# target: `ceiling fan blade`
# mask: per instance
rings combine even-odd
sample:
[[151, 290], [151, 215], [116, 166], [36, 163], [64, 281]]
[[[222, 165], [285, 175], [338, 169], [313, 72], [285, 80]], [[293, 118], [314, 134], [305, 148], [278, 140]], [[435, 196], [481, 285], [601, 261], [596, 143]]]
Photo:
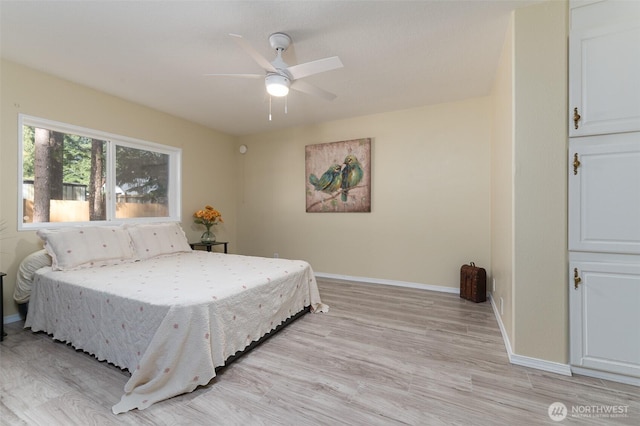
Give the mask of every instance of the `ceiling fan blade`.
[[270, 72], [277, 72], [276, 68], [265, 58], [248, 43], [242, 36], [235, 34], [230, 34], [231, 37], [233, 37], [237, 44], [244, 50], [253, 58], [256, 63], [266, 70]]
[[334, 56], [309, 62], [291, 66], [286, 69], [291, 75], [295, 79], [306, 77], [315, 74], [340, 68], [344, 66], [338, 56]]
[[318, 87], [303, 81], [295, 80], [291, 85], [291, 89], [292, 89], [308, 94], [323, 98], [324, 99], [330, 101], [334, 100], [337, 96], [334, 94]]
[[261, 74], [227, 74], [214, 73], [210, 74], [203, 74], [203, 76], [215, 76], [230, 77], [251, 78], [265, 78], [265, 75]]

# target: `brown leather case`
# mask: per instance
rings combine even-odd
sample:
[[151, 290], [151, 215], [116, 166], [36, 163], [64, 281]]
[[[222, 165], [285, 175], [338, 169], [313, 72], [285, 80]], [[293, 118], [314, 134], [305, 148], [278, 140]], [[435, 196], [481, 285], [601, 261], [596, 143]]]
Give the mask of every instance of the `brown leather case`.
[[463, 265], [460, 270], [460, 297], [477, 303], [486, 301], [486, 272], [484, 268], [476, 267], [472, 261], [469, 265]]

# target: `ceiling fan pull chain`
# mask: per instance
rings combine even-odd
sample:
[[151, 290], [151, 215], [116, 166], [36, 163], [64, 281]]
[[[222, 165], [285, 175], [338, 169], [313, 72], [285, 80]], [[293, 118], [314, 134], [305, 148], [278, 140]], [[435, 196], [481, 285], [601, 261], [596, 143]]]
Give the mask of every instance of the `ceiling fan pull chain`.
[[272, 106], [272, 99], [270, 95], [269, 98], [269, 113], [268, 118], [269, 116], [269, 121], [272, 121], [272, 116], [271, 112]]
[[286, 115], [288, 112], [288, 96], [285, 96], [285, 107], [284, 111]]

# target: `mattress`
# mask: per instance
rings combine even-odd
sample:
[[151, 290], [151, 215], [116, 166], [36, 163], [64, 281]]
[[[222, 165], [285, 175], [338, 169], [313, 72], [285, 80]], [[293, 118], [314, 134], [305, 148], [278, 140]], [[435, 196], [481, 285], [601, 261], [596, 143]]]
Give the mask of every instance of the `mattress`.
[[194, 390], [197, 386], [207, 384], [215, 375], [215, 368], [223, 365], [228, 357], [243, 349], [307, 306], [313, 312], [326, 312], [329, 308], [321, 302], [313, 271], [306, 261], [264, 258], [199, 251], [191, 251], [124, 264], [66, 271], [55, 271], [50, 267], [41, 268], [34, 275], [29, 310], [25, 325], [35, 331], [43, 331], [64, 342], [129, 371], [131, 375], [120, 400], [112, 407], [115, 414], [134, 409], [143, 409], [156, 402]]

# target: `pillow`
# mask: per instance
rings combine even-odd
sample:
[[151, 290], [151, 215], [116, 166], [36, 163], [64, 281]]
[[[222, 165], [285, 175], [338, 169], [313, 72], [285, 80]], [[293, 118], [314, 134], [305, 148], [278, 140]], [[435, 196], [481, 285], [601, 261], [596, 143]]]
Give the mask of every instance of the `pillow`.
[[65, 228], [54, 230], [38, 230], [36, 234], [45, 241], [44, 247], [52, 258], [52, 270], [68, 270], [98, 266], [103, 266], [134, 261], [131, 239], [128, 232], [122, 226], [111, 226], [91, 227], [82, 227]]
[[14, 290], [14, 299], [18, 304], [26, 303], [30, 297], [34, 274], [39, 269], [52, 265], [52, 257], [43, 249], [29, 255], [20, 263], [17, 275], [16, 284]]
[[137, 258], [141, 260], [167, 254], [182, 252], [190, 252], [191, 248], [188, 242], [185, 234], [178, 222], [166, 223], [140, 224], [127, 226]]

